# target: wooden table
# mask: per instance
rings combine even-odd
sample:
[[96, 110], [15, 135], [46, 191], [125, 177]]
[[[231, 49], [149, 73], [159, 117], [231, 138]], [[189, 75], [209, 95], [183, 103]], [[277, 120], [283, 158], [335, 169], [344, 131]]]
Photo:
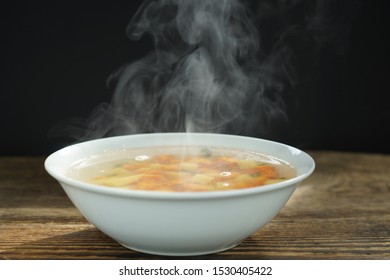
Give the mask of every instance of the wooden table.
[[[326, 152], [310, 152], [317, 164], [316, 170], [310, 178], [303, 182], [277, 217], [265, 227], [242, 242], [239, 246], [221, 253], [197, 257], [192, 259], [381, 259], [390, 259], [390, 155]], [[0, 162], [0, 259], [173, 259], [175, 258], [149, 255], [132, 251], [124, 248], [89, 224], [71, 203], [58, 183], [47, 174], [43, 167], [44, 157], [1, 157]]]

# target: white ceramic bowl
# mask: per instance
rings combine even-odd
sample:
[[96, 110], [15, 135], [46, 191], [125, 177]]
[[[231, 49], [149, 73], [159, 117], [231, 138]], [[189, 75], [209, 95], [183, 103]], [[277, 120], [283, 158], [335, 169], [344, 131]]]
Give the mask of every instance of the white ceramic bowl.
[[[153, 254], [183, 256], [208, 254], [225, 250], [235, 246], [274, 218], [289, 199], [299, 183], [313, 172], [315, 164], [312, 158], [304, 152], [290, 146], [270, 141], [247, 137], [218, 134], [176, 133], [153, 133], [114, 137], [85, 142], [64, 148], [50, 155], [45, 162], [45, 167], [48, 173], [57, 179], [73, 203], [87, 219], [101, 231], [126, 247], [134, 250]], [[97, 154], [120, 148], [164, 146], [188, 145], [228, 147], [245, 149], [270, 155], [288, 162], [297, 169], [297, 177], [276, 184], [239, 190], [189, 193], [176, 193], [117, 189], [94, 185], [72, 179], [66, 176], [68, 169], [76, 162]]]

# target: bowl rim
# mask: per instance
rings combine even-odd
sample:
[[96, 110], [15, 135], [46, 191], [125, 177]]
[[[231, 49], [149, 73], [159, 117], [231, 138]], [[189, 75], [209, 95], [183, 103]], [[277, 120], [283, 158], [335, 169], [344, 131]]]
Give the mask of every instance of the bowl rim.
[[[268, 192], [289, 187], [296, 185], [312, 174], [315, 168], [315, 163], [312, 157], [305, 152], [289, 145], [278, 142], [260, 138], [236, 135], [211, 133], [182, 133], [156, 133], [135, 134], [109, 137], [85, 141], [67, 146], [56, 151], [51, 154], [45, 159], [44, 164], [46, 171], [64, 187], [62, 184], [79, 189], [90, 192], [113, 196], [128, 197], [148, 199], [164, 199], [183, 200], [206, 199], [226, 198], [227, 197], [246, 196], [259, 193]], [[201, 136], [223, 137], [243, 138], [265, 142], [275, 145], [283, 146], [291, 150], [292, 149], [303, 155], [308, 161], [308, 165], [309, 169], [304, 173], [290, 179], [280, 182], [271, 184], [248, 188], [228, 190], [209, 191], [199, 192], [179, 192], [149, 191], [125, 189], [114, 188], [110, 188], [89, 183], [70, 178], [63, 174], [57, 172], [51, 167], [51, 162], [62, 153], [77, 146], [81, 147], [96, 142], [110, 141], [122, 138], [139, 137], [148, 137], [152, 134], [154, 138], [163, 135], [178, 135], [189, 134]]]

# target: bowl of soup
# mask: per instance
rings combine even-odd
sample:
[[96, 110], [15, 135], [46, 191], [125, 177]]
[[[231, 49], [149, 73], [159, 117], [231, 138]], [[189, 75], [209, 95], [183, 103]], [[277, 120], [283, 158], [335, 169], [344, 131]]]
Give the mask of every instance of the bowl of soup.
[[286, 203], [300, 183], [314, 171], [315, 163], [307, 153], [291, 146], [271, 141], [249, 137], [232, 135], [199, 133], [149, 133], [105, 138], [71, 145], [51, 154], [45, 161], [45, 167], [48, 173], [58, 181], [74, 205], [91, 224], [126, 248], [141, 252], [160, 255], [181, 256], [202, 255], [223, 251], [235, 246], [255, 232], [259, 230], [276, 216]]

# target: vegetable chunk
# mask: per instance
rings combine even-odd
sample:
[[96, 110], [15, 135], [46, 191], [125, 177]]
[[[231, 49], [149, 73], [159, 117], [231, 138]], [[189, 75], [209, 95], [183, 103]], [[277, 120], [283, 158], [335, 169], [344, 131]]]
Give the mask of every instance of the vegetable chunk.
[[112, 168], [100, 169], [100, 174], [92, 178], [89, 182], [99, 185], [137, 190], [142, 190], [172, 192], [189, 192], [229, 190], [255, 187], [280, 182], [292, 177], [281, 170], [291, 170], [293, 169], [283, 162], [272, 164], [267, 159], [265, 155], [259, 155], [239, 150], [222, 150], [207, 148], [203, 148], [197, 153], [175, 153], [137, 154], [118, 163], [113, 164]]

